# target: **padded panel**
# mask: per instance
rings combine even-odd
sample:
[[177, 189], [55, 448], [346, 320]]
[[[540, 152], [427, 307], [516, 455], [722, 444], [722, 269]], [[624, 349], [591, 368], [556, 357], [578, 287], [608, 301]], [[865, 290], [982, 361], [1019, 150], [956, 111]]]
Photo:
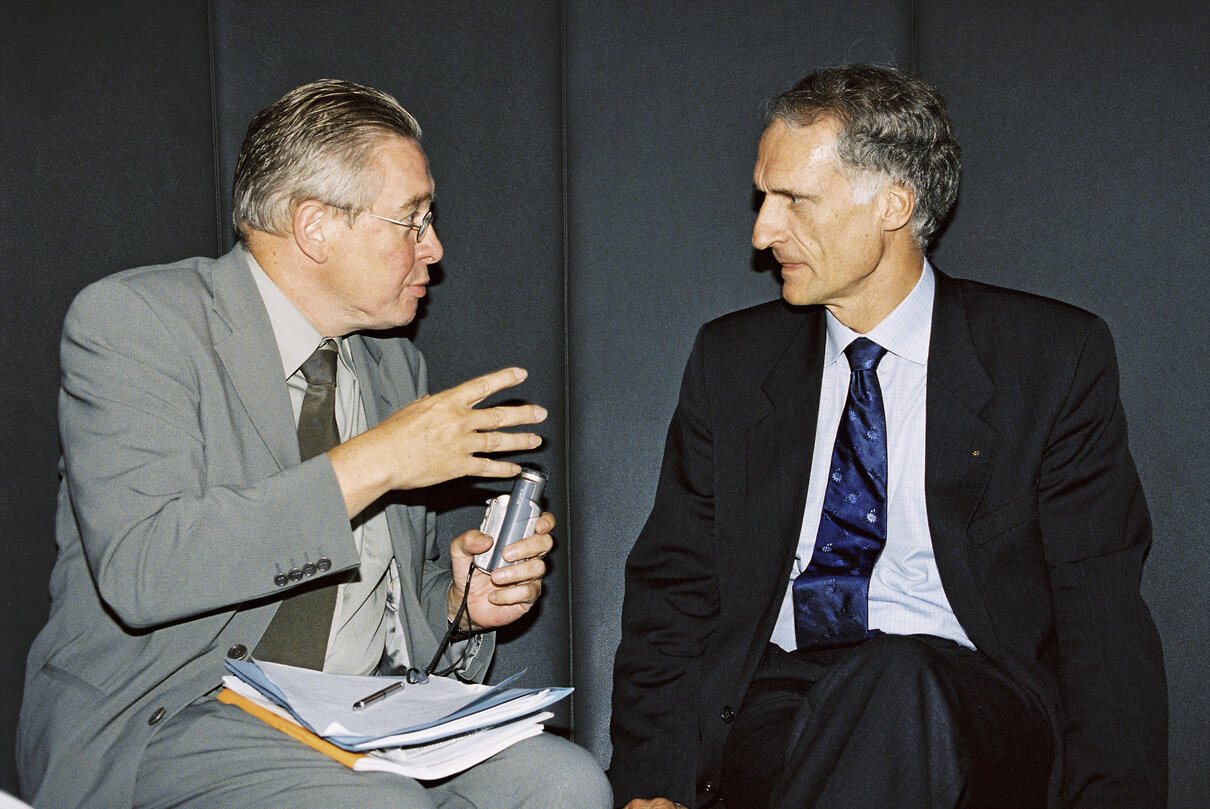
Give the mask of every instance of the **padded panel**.
[[[548, 408], [544, 448], [516, 459], [542, 467], [552, 478], [546, 506], [559, 518], [558, 542], [538, 613], [508, 632], [491, 670], [493, 681], [526, 667], [528, 684], [566, 684], [570, 682], [568, 644], [568, 530], [565, 516], [562, 248], [559, 8], [557, 2], [445, 3], [353, 2], [254, 2], [219, 0], [213, 4], [221, 177], [226, 222], [234, 161], [250, 116], [295, 86], [322, 77], [344, 78], [373, 86], [395, 95], [419, 120], [437, 188], [437, 231], [446, 249], [416, 324], [408, 330], [426, 355], [434, 391], [507, 365], [526, 366], [531, 376], [514, 394]], [[502, 487], [493, 483], [446, 485], [425, 497], [438, 503], [443, 540], [479, 524], [485, 500]], [[566, 702], [557, 724], [570, 724]]]
[[205, 2], [167, 4], [146, 0], [104, 5], [48, 0], [36, 3], [7, 3], [0, 33], [0, 110], [0, 151], [6, 188], [0, 198], [0, 250], [6, 258], [0, 277], [0, 343], [8, 348], [0, 359], [4, 379], [20, 380], [0, 406], [6, 446], [0, 457], [0, 513], [4, 527], [3, 552], [9, 572], [0, 588], [0, 607], [7, 629], [0, 638], [0, 791], [16, 792], [13, 746], [27, 650], [48, 613], [47, 581], [54, 558], [54, 517], [58, 447], [56, 417], [59, 336], [64, 312], [77, 291], [94, 279], [125, 268], [200, 254], [215, 255], [216, 237]]
[[[216, 252], [230, 245], [230, 174], [247, 119], [292, 86], [323, 75], [347, 77], [392, 91], [419, 117], [439, 189], [439, 229], [447, 254], [413, 333], [429, 359], [435, 389], [509, 363], [529, 366], [532, 378], [516, 392], [549, 408], [545, 448], [524, 458], [552, 473], [549, 505], [562, 522], [543, 605], [528, 632], [502, 646], [493, 678], [529, 665], [528, 682], [575, 682], [575, 736], [607, 763], [610, 676], [620, 614], [623, 560], [649, 510], [666, 428], [695, 329], [717, 314], [777, 295], [777, 284], [747, 245], [754, 216], [750, 186], [763, 99], [816, 66], [858, 60], [918, 64], [947, 96], [967, 157], [961, 206], [935, 257], [945, 270], [1073, 300], [1106, 316], [1117, 337], [1132, 443], [1156, 521], [1156, 546], [1143, 584], [1166, 645], [1172, 696], [1173, 808], [1199, 806], [1206, 794], [1210, 699], [1204, 692], [1207, 598], [1191, 571], [1206, 567], [1206, 437], [1198, 420], [1207, 372], [1201, 309], [1210, 292], [1201, 263], [1209, 245], [1197, 193], [1207, 179], [1205, 138], [1193, 133], [1208, 116], [1208, 8], [1198, 0], [1057, 4], [1029, 2], [983, 6], [946, 0], [830, 2], [678, 3], [523, 2], [252, 2], [83, 4], [54, 0], [7, 7], [0, 59], [5, 120], [0, 139], [9, 187], [0, 201], [7, 268], [0, 278], [4, 315], [5, 371], [29, 380], [2, 406], [10, 424], [0, 503], [8, 532], [3, 547], [22, 575], [8, 578], [0, 599], [10, 626], [0, 659], [0, 790], [16, 790], [11, 748], [26, 648], [45, 618], [55, 492], [57, 344], [62, 315], [75, 292], [91, 279], [128, 266]], [[477, 525], [482, 501], [499, 485], [442, 487], [443, 536]], [[207, 7], [212, 15], [214, 88], [221, 119], [212, 142]]]
[[676, 402], [680, 376], [698, 326], [717, 315], [780, 295], [777, 282], [749, 246], [753, 221], [752, 170], [762, 124], [762, 103], [816, 67], [847, 60], [905, 63], [909, 55], [910, 3], [848, 2], [675, 3], [665, 2], [598, 3], [574, 0], [567, 4], [568, 238], [568, 344], [574, 576], [573, 635], [577, 740], [607, 762], [612, 663], [619, 636], [624, 561], [651, 506], [668, 421]]
[[1113, 329], [1121, 367], [1121, 393], [1131, 430], [1131, 445], [1152, 512], [1155, 536], [1143, 587], [1164, 641], [1171, 707], [1171, 807], [1202, 807], [1210, 790], [1210, 697], [1203, 685], [1210, 674], [1205, 648], [1210, 597], [1202, 583], [1210, 558], [1204, 527], [1210, 520], [1210, 474], [1204, 400], [1210, 366], [1204, 312], [1210, 289], [1204, 261], [1210, 247], [1202, 190], [1210, 181], [1204, 128], [1210, 113], [1210, 10], [1204, 2], [998, 3], [995, 13], [973, 14], [969, 2], [933, 0], [921, 3], [918, 50], [922, 72], [941, 86], [965, 151], [963, 182], [957, 213], [934, 258], [948, 272], [1055, 296], [1099, 313]]

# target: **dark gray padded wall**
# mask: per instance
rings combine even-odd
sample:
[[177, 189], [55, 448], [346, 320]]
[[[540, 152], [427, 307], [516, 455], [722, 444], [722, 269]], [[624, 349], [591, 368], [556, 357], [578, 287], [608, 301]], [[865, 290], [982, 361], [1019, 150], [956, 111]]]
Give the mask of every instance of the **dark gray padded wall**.
[[574, 0], [567, 4], [568, 317], [569, 451], [574, 562], [573, 651], [577, 739], [607, 763], [612, 660], [619, 636], [623, 562], [651, 506], [668, 421], [676, 401], [681, 373], [698, 326], [717, 315], [780, 295], [775, 277], [754, 258], [750, 240], [754, 219], [752, 176], [764, 100], [813, 68], [846, 60], [907, 61], [910, 47], [910, 3], [862, 2], [650, 2], [608, 3]]
[[[1164, 639], [1172, 690], [1172, 807], [1201, 807], [1208, 792], [1207, 598], [1199, 580], [1208, 555], [1199, 527], [1209, 522], [1203, 399], [1206, 382], [1205, 206], [1209, 7], [1201, 1], [971, 4], [945, 0], [878, 2], [726, 2], [357, 2], [134, 2], [105, 4], [3, 2], [0, 150], [8, 183], [0, 200], [6, 268], [0, 275], [3, 335], [5, 372], [27, 380], [3, 405], [7, 422], [0, 504], [8, 573], [0, 597], [8, 627], [0, 653], [0, 790], [15, 790], [11, 751], [26, 650], [46, 614], [46, 583], [53, 556], [58, 331], [69, 300], [88, 281], [124, 267], [216, 252], [230, 245], [228, 198], [233, 157], [249, 115], [292, 86], [325, 74], [373, 83], [398, 95], [420, 118], [439, 189], [439, 229], [447, 255], [414, 334], [429, 359], [436, 388], [512, 362], [527, 365], [533, 376], [518, 392], [550, 409], [546, 449], [529, 457], [555, 477], [550, 505], [562, 522], [546, 597], [532, 631], [503, 645], [494, 677], [530, 665], [530, 681], [575, 682], [575, 736], [606, 762], [609, 680], [620, 609], [622, 562], [646, 515], [684, 360], [698, 325], [717, 314], [778, 295], [772, 276], [753, 267], [750, 187], [761, 100], [815, 66], [861, 59], [919, 65], [947, 96], [967, 155], [961, 209], [935, 255], [943, 269], [1069, 299], [1105, 315], [1117, 337], [1132, 443], [1156, 523], [1156, 545], [1143, 585]], [[475, 525], [486, 490], [442, 489], [444, 536]], [[210, 64], [220, 109], [217, 156], [212, 148]], [[207, 5], [213, 18], [214, 60], [207, 49]]]
[[[557, 2], [345, 2], [336, 6], [329, 2], [253, 2], [218, 0], [212, 3], [219, 126], [219, 174], [226, 222], [234, 159], [251, 115], [295, 86], [322, 77], [349, 79], [391, 92], [418, 118], [437, 187], [436, 228], [446, 250], [416, 324], [408, 330], [426, 355], [434, 391], [510, 364], [527, 367], [531, 376], [514, 394], [548, 408], [544, 448], [515, 459], [539, 466], [553, 478], [546, 504], [562, 524], [556, 533], [563, 546], [550, 557], [551, 572], [537, 613], [506, 633], [492, 669], [493, 681], [527, 667], [526, 684], [569, 683], [568, 558], [565, 507], [562, 250], [559, 6]], [[443, 540], [479, 524], [484, 502], [500, 488], [494, 483], [448, 485], [425, 497], [438, 496]], [[556, 724], [570, 724], [567, 704]]]
[[0, 158], [3, 162], [4, 190], [0, 197], [0, 252], [5, 258], [1, 273], [0, 368], [7, 385], [0, 409], [5, 446], [0, 455], [0, 541], [7, 568], [0, 590], [0, 610], [6, 630], [0, 635], [0, 790], [15, 792], [14, 738], [27, 650], [48, 612], [47, 584], [55, 553], [53, 528], [58, 448], [56, 417], [59, 331], [69, 302], [86, 283], [120, 269], [196, 254], [215, 254], [216, 244], [205, 4], [201, 2], [160, 3], [153, 0], [99, 5], [58, 0], [33, 3], [4, 2], [0, 41]]
[[1144, 578], [1144, 592], [1163, 637], [1171, 703], [1171, 807], [1205, 807], [1210, 788], [1210, 696], [1206, 688], [1210, 600], [1204, 582], [1210, 559], [1205, 527], [1210, 520], [1210, 473], [1205, 398], [1210, 371], [1205, 310], [1210, 291], [1205, 259], [1210, 250], [1204, 190], [1210, 180], [1204, 124], [1210, 116], [1210, 6], [1200, 1], [1114, 3], [1003, 3], [993, 13], [975, 14], [960, 0], [933, 0], [920, 4], [918, 53], [921, 72], [941, 85], [965, 152], [963, 185], [956, 217], [936, 252], [937, 264], [950, 272], [1058, 297], [1099, 313], [1113, 329], [1121, 368], [1121, 395], [1130, 425], [1131, 444], [1152, 513], [1155, 540]]

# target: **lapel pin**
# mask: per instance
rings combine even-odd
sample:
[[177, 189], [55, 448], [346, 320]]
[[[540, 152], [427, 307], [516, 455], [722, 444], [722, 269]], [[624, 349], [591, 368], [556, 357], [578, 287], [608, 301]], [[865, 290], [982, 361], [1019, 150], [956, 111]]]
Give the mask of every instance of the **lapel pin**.
[[981, 455], [981, 451], [976, 449], [972, 452], [972, 456], [974, 457], [978, 457]]

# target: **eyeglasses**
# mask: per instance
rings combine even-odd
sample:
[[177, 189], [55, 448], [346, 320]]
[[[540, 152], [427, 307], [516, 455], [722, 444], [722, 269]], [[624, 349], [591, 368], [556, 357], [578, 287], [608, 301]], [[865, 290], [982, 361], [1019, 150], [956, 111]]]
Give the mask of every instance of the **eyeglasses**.
[[358, 210], [330, 204], [331, 207], [354, 214], [364, 214], [371, 217], [397, 225], [415, 230], [417, 242], [421, 241], [424, 237], [433, 219], [434, 213], [431, 209], [424, 214], [419, 224], [405, 221], [397, 220], [375, 214], [368, 211]]

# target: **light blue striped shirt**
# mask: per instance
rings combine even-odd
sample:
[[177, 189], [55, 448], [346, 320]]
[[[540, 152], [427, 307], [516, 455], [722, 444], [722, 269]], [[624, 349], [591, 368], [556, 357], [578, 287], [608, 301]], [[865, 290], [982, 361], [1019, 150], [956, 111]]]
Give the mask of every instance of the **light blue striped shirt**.
[[[876, 369], [884, 401], [888, 435], [887, 542], [874, 567], [869, 589], [869, 626], [893, 634], [928, 634], [951, 639], [967, 647], [975, 648], [954, 615], [945, 594], [935, 562], [925, 503], [925, 434], [927, 366], [935, 285], [933, 270], [926, 260], [918, 283], [897, 308], [865, 336], [888, 350]], [[844, 326], [829, 311], [819, 411], [808, 491], [798, 550], [771, 642], [791, 651], [796, 648], [792, 594], [792, 581], [809, 563], [816, 540], [836, 433], [847, 395], [851, 371], [842, 351], [860, 335]]]

